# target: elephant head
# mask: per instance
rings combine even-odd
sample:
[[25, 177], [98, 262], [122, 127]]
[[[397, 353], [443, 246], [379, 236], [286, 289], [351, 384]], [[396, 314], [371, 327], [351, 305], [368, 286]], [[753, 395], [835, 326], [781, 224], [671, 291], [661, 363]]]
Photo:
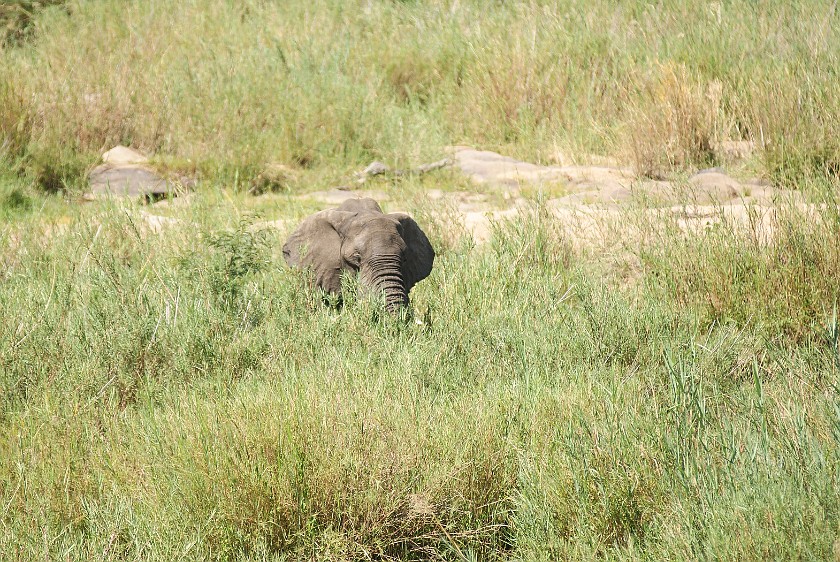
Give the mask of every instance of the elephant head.
[[332, 294], [341, 295], [341, 276], [343, 272], [358, 273], [361, 287], [384, 294], [387, 308], [392, 311], [409, 303], [409, 292], [415, 284], [428, 276], [432, 269], [435, 253], [425, 234], [411, 217], [403, 213], [384, 214], [373, 199], [349, 199], [337, 208], [319, 212], [306, 218], [292, 234], [283, 247], [284, 258], [291, 267], [310, 268], [315, 285]]

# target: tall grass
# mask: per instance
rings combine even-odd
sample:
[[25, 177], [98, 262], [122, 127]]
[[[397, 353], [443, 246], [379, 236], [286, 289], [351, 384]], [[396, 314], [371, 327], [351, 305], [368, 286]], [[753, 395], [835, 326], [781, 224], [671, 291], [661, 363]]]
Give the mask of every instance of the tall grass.
[[[114, 2], [109, 0], [30, 10], [0, 51], [0, 475], [0, 557], [7, 559], [452, 559], [829, 559], [837, 554], [840, 513], [840, 357], [837, 314], [840, 261], [836, 204], [838, 31], [832, 2], [691, 3], [676, 1], [484, 3], [480, 2]], [[497, 225], [487, 245], [471, 245], [446, 215], [424, 206], [421, 190], [457, 181], [445, 174], [400, 184], [439, 252], [433, 274], [412, 291], [412, 318], [393, 318], [373, 301], [348, 299], [340, 309], [325, 306], [278, 254], [285, 233], [261, 226], [249, 211], [257, 207], [291, 226], [314, 208], [288, 192], [252, 199], [237, 189], [273, 162], [301, 169], [300, 188], [334, 179], [374, 157], [399, 166], [431, 158], [447, 144], [472, 143], [543, 161], [557, 149], [623, 154], [645, 175], [664, 175], [718, 163], [717, 142], [726, 139], [755, 140], [762, 172], [775, 182], [808, 190], [818, 204], [804, 209], [780, 200], [769, 238], [758, 216], [746, 228], [730, 220], [689, 236], [663, 216], [630, 209], [622, 219], [636, 230], [608, 256], [582, 247], [541, 203], [513, 222]], [[136, 207], [108, 201], [69, 206], [56, 194], [77, 189], [101, 150], [119, 142], [157, 155], [158, 165], [195, 171], [207, 179], [187, 205], [166, 211], [183, 221], [156, 235]], [[633, 264], [632, 276], [616, 269], [620, 260]]]
[[[829, 239], [837, 225], [832, 211], [816, 211], [809, 222], [789, 214], [777, 246], [754, 244], [734, 229], [712, 232], [685, 262], [686, 237], [666, 228], [639, 239], [643, 276], [628, 284], [605, 273], [610, 264], [568, 245], [563, 225], [540, 211], [499, 229], [485, 247], [441, 249], [433, 275], [414, 289], [417, 324], [392, 318], [370, 301], [349, 301], [341, 310], [325, 307], [275, 251], [283, 235], [238, 221], [206, 194], [182, 213], [199, 226], [174, 226], [163, 236], [147, 232], [135, 209], [96, 205], [58, 222], [31, 209], [3, 232], [1, 303], [6, 318], [0, 333], [0, 479], [0, 552], [26, 558], [366, 559], [645, 558], [697, 559], [830, 558], [836, 547], [840, 433], [836, 312], [831, 312], [840, 270]], [[758, 297], [785, 294], [779, 306]], [[746, 278], [736, 267], [758, 268]], [[732, 297], [719, 294], [728, 283]]]
[[[837, 201], [832, 188], [819, 206], [801, 208], [788, 203], [771, 210], [749, 209], [750, 218], [746, 223], [725, 215], [722, 221], [697, 236], [689, 236], [658, 245], [652, 245], [642, 252], [643, 267], [665, 285], [676, 303], [695, 307], [702, 302], [706, 323], [735, 320], [769, 336], [800, 340], [814, 337], [840, 295], [836, 281], [840, 268], [840, 255], [834, 242], [840, 232]], [[660, 217], [656, 219], [668, 223], [669, 217]], [[673, 234], [665, 234], [666, 240]]]
[[836, 114], [840, 105], [835, 86], [840, 42], [831, 1], [700, 4], [670, 0], [650, 5], [632, 0], [617, 2], [502, 3], [489, 7], [483, 2], [298, 2], [194, 2], [180, 5], [155, 0], [148, 2], [65, 2], [62, 9], [31, 10], [28, 38], [16, 46], [5, 46], [0, 57], [0, 133], [4, 150], [45, 187], [73, 185], [102, 150], [119, 143], [197, 164], [211, 179], [250, 178], [272, 161], [314, 170], [326, 166], [342, 170], [378, 159], [401, 166], [435, 156], [446, 144], [471, 143], [534, 159], [546, 159], [557, 149], [617, 154], [632, 159], [641, 174], [658, 176], [720, 161], [716, 146], [724, 139], [751, 139], [759, 146], [760, 166], [769, 178], [793, 186], [808, 176], [837, 176]]

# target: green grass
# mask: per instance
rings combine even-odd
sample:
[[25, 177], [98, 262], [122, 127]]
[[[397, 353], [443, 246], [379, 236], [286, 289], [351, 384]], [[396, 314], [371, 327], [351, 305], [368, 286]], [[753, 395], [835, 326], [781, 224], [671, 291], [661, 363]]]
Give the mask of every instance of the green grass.
[[[610, 558], [730, 559], [829, 558], [835, 553], [840, 511], [840, 365], [836, 303], [840, 262], [832, 245], [812, 241], [836, 239], [837, 220], [827, 211], [810, 223], [787, 208], [784, 243], [767, 248], [734, 229], [715, 229], [696, 239], [668, 230], [627, 246], [643, 271], [635, 280], [621, 279], [612, 260], [570, 248], [562, 226], [540, 211], [498, 229], [490, 243], [478, 248], [441, 243], [434, 273], [412, 292], [417, 323], [389, 317], [374, 302], [350, 300], [340, 311], [324, 307], [277, 255], [283, 233], [249, 226], [247, 197], [238, 196], [221, 205], [209, 191], [177, 216], [199, 222], [199, 227], [173, 227], [164, 235], [145, 234], [137, 209], [95, 202], [62, 222], [31, 208], [4, 231], [0, 370], [3, 392], [0, 407], [0, 550], [27, 558], [118, 559], [410, 558], [481, 559]], [[709, 305], [712, 288], [728, 284], [736, 295]], [[745, 298], [776, 293], [787, 306]], [[737, 269], [752, 264], [756, 272], [745, 279]], [[689, 243], [696, 262], [681, 260]], [[781, 249], [792, 261], [778, 268]]]
[[837, 115], [840, 105], [836, 86], [840, 40], [833, 3], [826, 0], [699, 3], [665, 0], [649, 5], [640, 1], [519, 3], [449, 2], [281, 2], [195, 2], [176, 6], [169, 2], [66, 1], [61, 3], [15, 1], [1, 18], [24, 39], [4, 46], [0, 58], [0, 146], [32, 180], [47, 189], [80, 188], [80, 178], [104, 150], [119, 143], [178, 160], [210, 177], [246, 183], [268, 164], [278, 162], [322, 177], [360, 168], [375, 158], [401, 168], [439, 158], [444, 145], [465, 143], [494, 148], [533, 160], [548, 160], [554, 152], [613, 154], [633, 163], [640, 173], [656, 176], [723, 162], [718, 141], [748, 139], [758, 144], [757, 159], [762, 175], [792, 187], [808, 177], [838, 177]]
[[[0, 559], [143, 560], [439, 559], [458, 560], [836, 559], [840, 550], [840, 293], [840, 221], [837, 210], [838, 29], [831, 2], [690, 3], [685, 1], [508, 3], [458, 2], [119, 2], [106, 0], [48, 6], [8, 20], [0, 58]], [[438, 158], [446, 144], [466, 143], [544, 162], [556, 149], [618, 155], [647, 175], [684, 174], [721, 160], [714, 143], [743, 137], [760, 145], [752, 167], [778, 184], [802, 190], [817, 206], [807, 209], [780, 200], [776, 236], [768, 245], [757, 228], [728, 221], [687, 237], [673, 220], [628, 206], [602, 249], [579, 247], [533, 192], [534, 212], [496, 227], [489, 242], [475, 247], [451, 218], [425, 201], [424, 190], [473, 190], [451, 172], [370, 184], [393, 197], [385, 208], [409, 210], [428, 232], [438, 254], [432, 275], [412, 290], [412, 317], [395, 319], [374, 302], [348, 298], [341, 310], [324, 306], [299, 274], [286, 268], [279, 252], [288, 230], [319, 206], [297, 196], [343, 183], [374, 157], [401, 168]], [[155, 207], [74, 198], [101, 152], [118, 142], [152, 153], [160, 167], [201, 175], [190, 204]], [[286, 191], [255, 198], [245, 194], [253, 178], [270, 162], [291, 166], [300, 174]], [[159, 234], [149, 233], [141, 216], [149, 211], [183, 221]], [[279, 231], [260, 226], [261, 218], [287, 221]]]

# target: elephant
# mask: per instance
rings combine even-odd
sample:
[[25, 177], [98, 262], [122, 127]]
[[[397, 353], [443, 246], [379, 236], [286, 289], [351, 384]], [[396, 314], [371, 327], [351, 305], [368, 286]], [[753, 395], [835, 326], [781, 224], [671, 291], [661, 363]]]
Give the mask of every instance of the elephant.
[[403, 306], [409, 306], [409, 293], [413, 286], [431, 274], [435, 253], [426, 235], [411, 217], [403, 213], [384, 214], [376, 201], [369, 198], [347, 199], [337, 208], [318, 212], [304, 219], [283, 246], [284, 259], [290, 267], [309, 269], [314, 284], [328, 293], [341, 297], [341, 274], [358, 274], [361, 290], [377, 292], [384, 297], [387, 310], [394, 312]]

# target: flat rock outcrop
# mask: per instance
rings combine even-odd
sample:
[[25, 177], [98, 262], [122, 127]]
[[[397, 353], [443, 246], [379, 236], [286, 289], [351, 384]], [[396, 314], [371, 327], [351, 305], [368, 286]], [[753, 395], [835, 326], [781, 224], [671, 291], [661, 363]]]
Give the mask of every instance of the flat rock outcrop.
[[104, 153], [102, 158], [103, 163], [92, 170], [89, 175], [89, 182], [91, 191], [94, 197], [142, 197], [163, 196], [175, 193], [174, 185], [154, 171], [148, 164], [148, 158], [140, 153], [124, 146], [117, 146]]
[[491, 187], [501, 187], [514, 188], [524, 183], [564, 182], [568, 177], [561, 168], [538, 165], [518, 160], [490, 151], [478, 150], [468, 147], [453, 147], [453, 162], [456, 168], [469, 177], [474, 183]]

